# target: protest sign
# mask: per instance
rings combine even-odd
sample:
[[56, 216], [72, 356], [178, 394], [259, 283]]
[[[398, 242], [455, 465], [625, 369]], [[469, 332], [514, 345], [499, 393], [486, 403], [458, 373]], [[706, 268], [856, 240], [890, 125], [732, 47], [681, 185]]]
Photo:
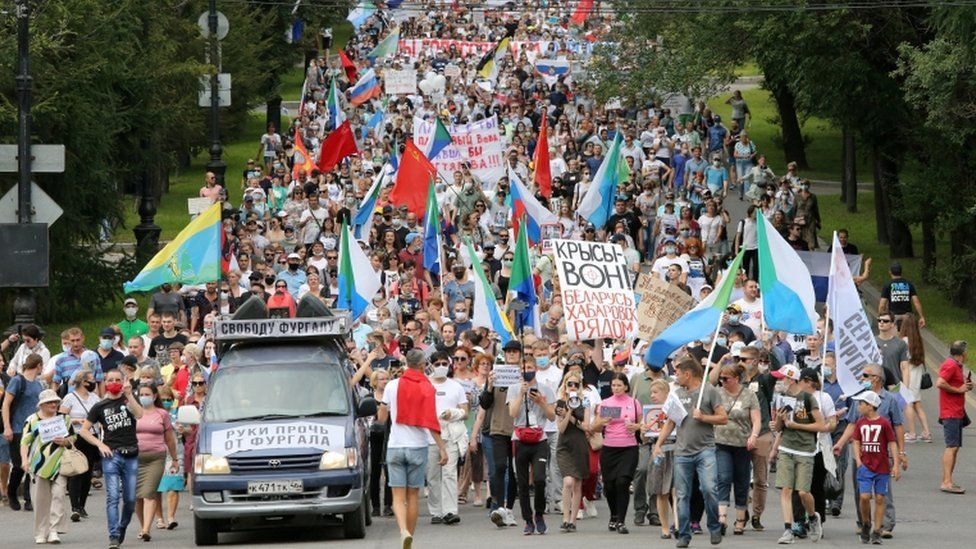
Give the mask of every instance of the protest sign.
[[671, 391], [662, 408], [662, 411], [669, 420], [673, 421], [678, 426], [680, 426], [687, 415], [687, 411], [685, 407], [677, 396], [675, 392]]
[[495, 365], [492, 371], [495, 376], [494, 385], [500, 387], [516, 387], [520, 385], [523, 380], [521, 367], [512, 365]]
[[208, 197], [195, 197], [187, 199], [187, 206], [189, 215], [193, 216], [199, 214], [211, 206], [214, 202]]
[[668, 418], [663, 409], [663, 405], [652, 404], [643, 406], [643, 424], [647, 426], [647, 438], [657, 438], [661, 430], [664, 426]]
[[555, 260], [562, 294], [567, 336], [572, 342], [599, 338], [621, 339], [635, 333], [637, 324], [634, 296], [622, 247], [614, 244], [555, 239], [553, 243]]
[[458, 65], [454, 64], [449, 64], [444, 67], [444, 76], [450, 78], [458, 78], [461, 74], [461, 69]]
[[[400, 39], [398, 49], [399, 53], [415, 59], [421, 51], [426, 52], [429, 56], [441, 51], [448, 51], [453, 48], [463, 59], [473, 55], [480, 57], [497, 46], [497, 42], [488, 42], [445, 39]], [[536, 57], [548, 48], [549, 41], [511, 41], [510, 52], [514, 59], [518, 60], [523, 52], [531, 63]]]
[[323, 450], [341, 450], [345, 443], [345, 430], [342, 426], [303, 421], [295, 422], [267, 424], [257, 423], [243, 423], [232, 428], [219, 430], [212, 433], [210, 450], [213, 455], [224, 456], [248, 450], [266, 450], [273, 449], [277, 451], [285, 449], [311, 448]]
[[387, 70], [383, 72], [384, 86], [384, 90], [387, 95], [410, 94], [415, 94], [417, 91], [417, 71], [414, 69], [405, 69], [403, 70]]
[[693, 298], [677, 287], [664, 281], [653, 273], [643, 273], [638, 277], [636, 293], [641, 296], [637, 308], [637, 336], [644, 341], [652, 341], [669, 326], [675, 322], [695, 305]]
[[40, 437], [42, 443], [48, 443], [59, 437], [68, 437], [68, 432], [64, 416], [54, 415], [56, 416], [46, 419], [40, 420], [37, 425]]
[[[449, 179], [454, 172], [461, 171], [463, 163], [468, 163], [474, 176], [490, 188], [501, 178], [505, 176], [504, 147], [496, 116], [476, 122], [462, 125], [449, 125], [447, 128], [452, 138], [452, 144], [444, 148], [432, 161], [438, 172]], [[427, 151], [435, 128], [433, 120], [425, 120], [415, 117], [413, 129], [414, 142], [422, 150]]]

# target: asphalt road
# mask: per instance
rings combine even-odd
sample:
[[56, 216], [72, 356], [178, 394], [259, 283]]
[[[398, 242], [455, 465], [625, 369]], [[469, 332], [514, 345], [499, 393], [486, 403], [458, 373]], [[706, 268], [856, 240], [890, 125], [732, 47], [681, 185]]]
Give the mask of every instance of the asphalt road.
[[[972, 534], [968, 528], [976, 517], [976, 449], [976, 429], [967, 429], [955, 480], [970, 492], [961, 496], [939, 493], [942, 433], [933, 419], [933, 444], [917, 443], [908, 446], [911, 467], [894, 488], [898, 519], [894, 539], [884, 541], [887, 546], [914, 548], [936, 541], [943, 547], [972, 547]], [[498, 529], [489, 522], [485, 510], [466, 505], [461, 507], [462, 524], [454, 526], [431, 526], [425, 514], [427, 505], [421, 500], [422, 514], [416, 537], [415, 547], [437, 547], [460, 546], [466, 549], [495, 549], [501, 544], [529, 543], [537, 547], [598, 547], [607, 541], [619, 547], [673, 546], [673, 541], [660, 540], [658, 527], [631, 527], [631, 535], [624, 536], [606, 531], [607, 512], [601, 500], [599, 518], [580, 521], [577, 534], [560, 534], [556, 528], [561, 520], [557, 515], [549, 515], [550, 534], [524, 539], [520, 528]], [[339, 548], [391, 548], [399, 544], [399, 534], [393, 518], [375, 519], [364, 540], [345, 541], [339, 528], [297, 530], [284, 528], [259, 532], [221, 534], [221, 545], [266, 548], [334, 547]], [[94, 491], [88, 505], [91, 518], [78, 524], [70, 523], [62, 538], [64, 546], [86, 548], [107, 546], [103, 490]], [[138, 527], [134, 519], [125, 547], [185, 548], [193, 546], [192, 520], [185, 498], [177, 517], [180, 526], [174, 531], [153, 530], [152, 543], [144, 543], [137, 539]], [[781, 532], [776, 525], [781, 524], [778, 491], [771, 489], [764, 521], [766, 532], [757, 533], [748, 528], [745, 536], [726, 536], [721, 546], [746, 548], [757, 544], [773, 546]], [[0, 508], [0, 549], [28, 547], [32, 543], [32, 513]], [[827, 519], [824, 538], [818, 545], [826, 547], [851, 547], [858, 544], [854, 531], [853, 509], [848, 500], [840, 517]], [[923, 400], [930, 418], [937, 418], [937, 390], [923, 392]], [[696, 535], [692, 546], [708, 547], [708, 540]], [[806, 539], [798, 544], [811, 544]]]

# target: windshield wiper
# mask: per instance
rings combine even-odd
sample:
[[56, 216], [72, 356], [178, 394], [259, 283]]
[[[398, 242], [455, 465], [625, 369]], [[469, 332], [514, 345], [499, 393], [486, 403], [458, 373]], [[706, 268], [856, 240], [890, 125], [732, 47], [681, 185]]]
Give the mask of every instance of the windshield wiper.
[[300, 417], [293, 414], [267, 414], [263, 415], [259, 415], [242, 417], [230, 419], [224, 421], [231, 422], [250, 421], [254, 421], [276, 419], [284, 419]]
[[322, 411], [308, 414], [304, 414], [298, 417], [308, 418], [315, 417], [340, 416], [344, 416], [348, 414], [346, 412]]

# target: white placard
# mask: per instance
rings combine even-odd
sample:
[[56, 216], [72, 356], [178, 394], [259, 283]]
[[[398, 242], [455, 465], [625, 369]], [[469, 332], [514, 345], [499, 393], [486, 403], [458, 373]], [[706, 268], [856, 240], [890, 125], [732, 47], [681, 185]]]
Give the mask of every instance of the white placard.
[[384, 86], [384, 92], [388, 95], [409, 94], [413, 94], [417, 93], [417, 71], [414, 69], [405, 69], [403, 70], [386, 70], [383, 72]]
[[347, 333], [348, 321], [348, 315], [339, 315], [334, 317], [312, 318], [291, 318], [244, 320], [222, 320], [215, 323], [215, 333], [216, 339], [237, 340], [282, 337], [287, 338], [308, 337], [343, 336]]
[[322, 450], [342, 450], [345, 446], [345, 430], [342, 426], [303, 421], [299, 422], [260, 424], [245, 424], [213, 432], [211, 436], [211, 453], [216, 456], [224, 456], [244, 451], [253, 450], [312, 448]]
[[[687, 415], [687, 410], [673, 391], [669, 393], [669, 394], [662, 408], [662, 412], [672, 421], [678, 426], [680, 426]], [[704, 386], [700, 388], [704, 391]]]
[[451, 78], [458, 78], [461, 74], [461, 68], [457, 65], [453, 64], [449, 64], [444, 67], [444, 76]]
[[187, 199], [187, 206], [189, 215], [197, 215], [201, 213], [211, 206], [214, 202], [208, 197], [195, 197]]
[[64, 416], [56, 415], [47, 419], [40, 420], [37, 424], [40, 438], [42, 443], [48, 443], [59, 437], [68, 437], [68, 431]]
[[492, 371], [495, 375], [494, 385], [500, 387], [516, 387], [520, 385], [523, 380], [521, 367], [513, 365], [495, 365]]
[[[449, 180], [455, 171], [462, 171], [462, 163], [469, 163], [473, 175], [489, 188], [493, 188], [496, 182], [505, 176], [504, 153], [503, 139], [499, 132], [499, 126], [496, 116], [470, 124], [446, 126], [452, 138], [452, 144], [444, 148], [432, 161], [438, 172]], [[414, 117], [413, 140], [421, 150], [427, 151], [435, 128], [434, 122]]]
[[631, 284], [632, 271], [628, 269], [622, 247], [615, 244], [557, 239], [553, 239], [555, 261], [561, 288], [567, 336], [570, 341], [581, 341], [599, 338], [622, 339], [635, 334], [637, 329], [636, 305]]

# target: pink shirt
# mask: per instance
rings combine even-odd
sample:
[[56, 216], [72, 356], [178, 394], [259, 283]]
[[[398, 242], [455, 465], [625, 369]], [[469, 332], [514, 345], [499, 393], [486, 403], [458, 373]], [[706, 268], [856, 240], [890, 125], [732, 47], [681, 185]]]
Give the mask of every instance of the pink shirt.
[[604, 445], [611, 447], [625, 447], [637, 445], [636, 434], [627, 431], [626, 424], [636, 422], [640, 416], [642, 408], [638, 401], [626, 394], [614, 395], [602, 401], [599, 407], [598, 413], [603, 414], [602, 410], [614, 410], [614, 415], [617, 416], [616, 409], [619, 409], [619, 417], [615, 417], [604, 427]]
[[158, 453], [167, 451], [165, 440], [165, 434], [172, 429], [170, 415], [167, 411], [157, 408], [146, 409], [142, 417], [137, 421], [136, 430], [139, 451], [147, 453]]

